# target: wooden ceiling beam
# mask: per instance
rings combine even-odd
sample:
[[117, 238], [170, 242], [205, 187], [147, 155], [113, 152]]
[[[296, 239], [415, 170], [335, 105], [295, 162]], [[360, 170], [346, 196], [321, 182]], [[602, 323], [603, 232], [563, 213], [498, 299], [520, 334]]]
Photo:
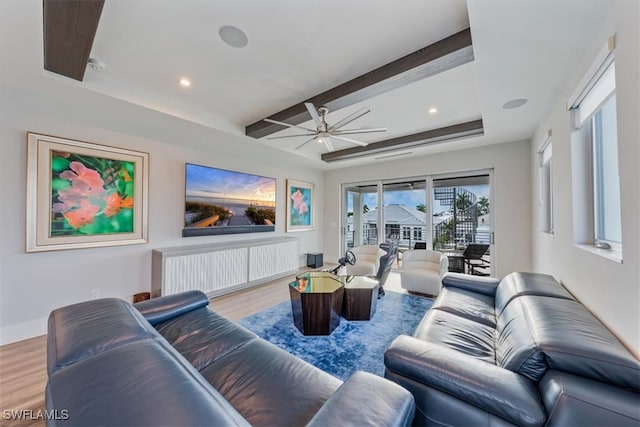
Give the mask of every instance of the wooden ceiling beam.
[[79, 81], [83, 80], [84, 75], [105, 0], [43, 0], [44, 69]]
[[473, 121], [467, 122], [445, 127], [425, 131], [368, 144], [367, 146], [359, 146], [335, 151], [322, 154], [321, 159], [326, 162], [331, 162], [351, 159], [378, 154], [406, 149], [414, 148], [436, 143], [475, 136], [479, 136], [484, 134], [483, 123], [481, 119]]
[[[330, 111], [335, 111], [380, 94], [400, 87], [464, 64], [474, 59], [470, 29], [468, 28], [457, 33], [340, 85], [268, 117], [273, 120], [294, 124], [299, 124], [312, 119], [304, 106], [304, 102], [311, 102], [317, 107], [323, 105], [328, 107]], [[286, 128], [283, 126], [267, 122], [262, 119], [246, 127], [245, 132], [247, 136], [258, 138], [270, 135]]]

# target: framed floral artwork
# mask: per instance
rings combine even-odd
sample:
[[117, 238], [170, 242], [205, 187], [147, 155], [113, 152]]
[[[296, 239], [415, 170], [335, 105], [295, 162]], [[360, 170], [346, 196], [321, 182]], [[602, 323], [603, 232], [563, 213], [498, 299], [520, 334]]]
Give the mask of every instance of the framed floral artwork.
[[27, 168], [27, 211], [26, 252], [34, 252], [120, 245], [147, 243], [148, 200], [148, 154], [140, 152], [34, 133], [27, 133]]
[[287, 179], [287, 219], [286, 223], [287, 227], [286, 232], [314, 230], [315, 204], [314, 194], [315, 188], [314, 184]]

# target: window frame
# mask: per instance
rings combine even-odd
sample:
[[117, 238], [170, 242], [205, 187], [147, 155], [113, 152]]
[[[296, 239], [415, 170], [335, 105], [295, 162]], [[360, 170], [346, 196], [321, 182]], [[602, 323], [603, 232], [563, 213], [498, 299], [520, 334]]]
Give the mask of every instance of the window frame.
[[541, 209], [541, 231], [551, 235], [555, 235], [554, 201], [553, 182], [553, 143], [551, 135], [551, 130], [549, 130], [547, 138], [538, 151], [539, 161], [539, 205]]
[[[572, 128], [571, 138], [572, 152], [573, 208], [574, 245], [581, 248], [618, 262], [622, 262], [622, 242], [614, 242], [602, 239], [598, 227], [599, 215], [602, 219], [602, 210], [598, 211], [603, 205], [601, 196], [603, 188], [598, 188], [598, 162], [602, 162], [597, 149], [599, 128], [596, 120], [603, 108], [616, 95], [615, 66], [615, 39], [613, 35], [608, 41], [574, 92], [567, 105], [571, 112]], [[620, 228], [619, 232], [622, 241], [622, 227], [621, 218], [617, 218], [617, 223]], [[614, 163], [618, 177], [620, 163], [618, 157]], [[613, 212], [620, 215], [621, 209], [619, 205]], [[616, 184], [620, 192], [619, 179]], [[615, 145], [619, 145], [617, 135]], [[621, 204], [622, 200], [618, 198], [617, 203]], [[608, 245], [601, 246], [600, 241]]]

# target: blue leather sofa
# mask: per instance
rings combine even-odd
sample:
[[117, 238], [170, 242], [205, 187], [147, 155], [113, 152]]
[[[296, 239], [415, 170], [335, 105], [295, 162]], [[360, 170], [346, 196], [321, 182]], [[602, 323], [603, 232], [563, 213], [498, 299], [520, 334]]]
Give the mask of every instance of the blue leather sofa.
[[414, 425], [449, 426], [593, 426], [640, 425], [640, 364], [615, 336], [551, 276], [531, 273], [513, 273], [501, 280], [449, 273], [444, 276], [442, 291], [412, 336], [401, 336], [394, 340], [385, 353], [385, 376], [411, 391], [416, 401]]
[[392, 382], [360, 371], [343, 382], [261, 339], [246, 329], [208, 309], [208, 298], [201, 291], [190, 292], [145, 301], [134, 306], [118, 299], [103, 299], [84, 302], [54, 310], [49, 317], [47, 353], [48, 382], [46, 389], [46, 409], [64, 415], [48, 422], [50, 426], [257, 426], [318, 426], [341, 425], [376, 426], [410, 426], [414, 413], [414, 403], [410, 393]]

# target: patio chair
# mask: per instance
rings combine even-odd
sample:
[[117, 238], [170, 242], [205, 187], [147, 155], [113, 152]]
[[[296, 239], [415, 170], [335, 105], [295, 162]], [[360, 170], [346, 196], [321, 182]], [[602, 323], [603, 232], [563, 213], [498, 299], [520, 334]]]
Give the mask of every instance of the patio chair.
[[467, 274], [482, 276], [487, 276], [491, 275], [487, 269], [490, 268], [490, 262], [484, 258], [484, 256], [489, 247], [489, 244], [484, 244], [470, 243], [462, 254]]

